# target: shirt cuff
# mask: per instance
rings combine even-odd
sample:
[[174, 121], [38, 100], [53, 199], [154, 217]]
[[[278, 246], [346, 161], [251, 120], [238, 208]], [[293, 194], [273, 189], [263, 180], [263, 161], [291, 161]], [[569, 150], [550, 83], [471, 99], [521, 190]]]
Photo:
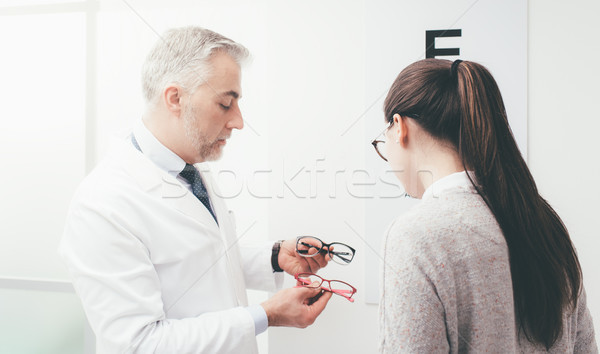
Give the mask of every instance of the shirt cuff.
[[264, 309], [261, 305], [255, 305], [246, 307], [245, 308], [250, 314], [254, 321], [255, 327], [255, 335], [258, 335], [266, 331], [268, 327], [268, 320], [267, 315]]

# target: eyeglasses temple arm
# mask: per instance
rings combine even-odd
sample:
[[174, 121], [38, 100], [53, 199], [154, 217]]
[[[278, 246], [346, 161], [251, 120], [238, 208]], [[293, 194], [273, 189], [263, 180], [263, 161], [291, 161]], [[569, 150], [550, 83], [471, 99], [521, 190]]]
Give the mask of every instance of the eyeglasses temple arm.
[[351, 302], [354, 302], [354, 299], [344, 293], [351, 293], [351, 295], [355, 293], [354, 291], [350, 290], [338, 290], [334, 289], [328, 290], [330, 289], [324, 289], [327, 291], [331, 291], [331, 292], [339, 295], [342, 296]]

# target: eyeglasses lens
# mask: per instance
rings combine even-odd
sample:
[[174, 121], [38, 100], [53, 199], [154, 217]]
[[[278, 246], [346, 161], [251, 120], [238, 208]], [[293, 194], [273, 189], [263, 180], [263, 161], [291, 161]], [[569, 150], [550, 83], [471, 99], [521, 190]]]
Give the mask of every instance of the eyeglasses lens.
[[351, 297], [353, 295], [354, 291], [354, 290], [350, 285], [343, 282], [333, 280], [329, 282], [331, 286], [331, 291], [339, 295], [347, 297]]
[[331, 256], [333, 261], [339, 264], [345, 265], [351, 262], [354, 256], [354, 251], [348, 246], [344, 244], [340, 243], [332, 243], [329, 248], [329, 252]]
[[313, 274], [304, 274], [302, 273], [298, 275], [298, 281], [300, 281], [304, 286], [309, 287], [319, 287], [323, 281], [322, 278], [319, 277]]
[[305, 257], [312, 257], [316, 255], [321, 251], [323, 247], [323, 243], [319, 239], [312, 237], [302, 237], [297, 240], [296, 249], [299, 254]]

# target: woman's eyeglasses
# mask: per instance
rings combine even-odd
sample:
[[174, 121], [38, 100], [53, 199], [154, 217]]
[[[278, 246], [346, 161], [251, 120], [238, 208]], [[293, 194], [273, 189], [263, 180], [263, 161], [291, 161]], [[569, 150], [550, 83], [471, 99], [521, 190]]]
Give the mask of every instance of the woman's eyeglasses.
[[[376, 138], [376, 139], [371, 142], [377, 153], [383, 160], [387, 162], [389, 160], [383, 155], [383, 150], [385, 142], [384, 140], [380, 140]], [[396, 112], [400, 115], [414, 119], [420, 119], [420, 115], [415, 113], [404, 113]], [[379, 134], [378, 138], [384, 136], [385, 136], [385, 132], [394, 125], [394, 121], [390, 121], [390, 123], [388, 127], [384, 129], [380, 135]]]
[[296, 242], [296, 252], [303, 257], [313, 257], [319, 254], [328, 254], [331, 260], [339, 264], [345, 265], [350, 263], [352, 261], [356, 251], [351, 247], [343, 243], [335, 242], [328, 244], [313, 236], [298, 236]]
[[355, 302], [352, 296], [358, 291], [354, 287], [347, 283], [339, 280], [328, 280], [321, 277], [315, 274], [311, 273], [295, 273], [295, 278], [300, 285], [311, 288], [316, 288], [321, 287], [322, 289], [344, 297], [351, 302]]
[[382, 154], [383, 144], [385, 144], [385, 141], [381, 140], [373, 140], [371, 143], [374, 147], [377, 153], [383, 160], [387, 162], [388, 161], [386, 157]]
[[382, 131], [376, 139], [371, 142], [377, 153], [383, 160], [387, 162], [388, 161], [386, 157], [384, 156], [383, 152], [385, 141], [377, 138], [384, 138], [386, 133], [388, 129], [392, 127], [393, 123], [393, 121], [391, 124]]

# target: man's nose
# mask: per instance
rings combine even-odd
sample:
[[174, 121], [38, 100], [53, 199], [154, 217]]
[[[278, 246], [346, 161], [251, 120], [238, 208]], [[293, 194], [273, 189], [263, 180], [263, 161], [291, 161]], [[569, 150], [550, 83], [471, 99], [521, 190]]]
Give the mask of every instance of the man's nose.
[[241, 111], [237, 105], [236, 105], [235, 109], [232, 113], [232, 116], [230, 120], [226, 126], [230, 129], [236, 129], [240, 130], [243, 129], [244, 123]]

